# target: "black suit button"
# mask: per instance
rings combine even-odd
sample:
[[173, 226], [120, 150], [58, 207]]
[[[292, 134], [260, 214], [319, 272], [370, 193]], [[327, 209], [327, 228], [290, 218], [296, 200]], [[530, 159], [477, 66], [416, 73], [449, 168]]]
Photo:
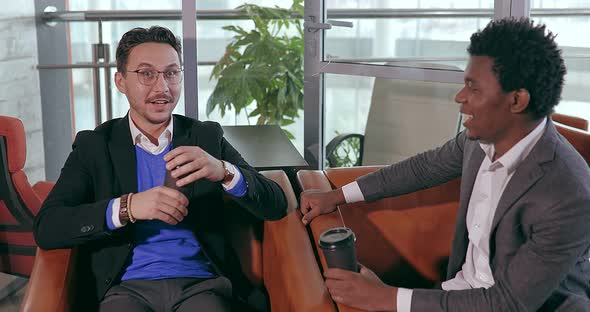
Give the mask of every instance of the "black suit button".
[[82, 233], [86, 233], [92, 230], [93, 228], [94, 230], [94, 226], [90, 225], [86, 225], [82, 226], [80, 230]]
[[105, 284], [107, 284], [107, 285], [111, 283], [111, 278], [107, 278], [106, 280], [105, 278]]

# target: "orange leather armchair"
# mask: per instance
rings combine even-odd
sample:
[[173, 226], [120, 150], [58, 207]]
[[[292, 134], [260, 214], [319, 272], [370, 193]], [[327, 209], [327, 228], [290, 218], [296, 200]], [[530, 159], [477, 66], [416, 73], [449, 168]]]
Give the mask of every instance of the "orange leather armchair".
[[[303, 298], [296, 298], [296, 305], [289, 308], [291, 294], [287, 293], [292, 286], [303, 287], [307, 281], [301, 271], [297, 271], [298, 255], [302, 254], [311, 255], [309, 262], [315, 266], [316, 276], [314, 284], [321, 285], [322, 281], [305, 228], [301, 223], [296, 207], [297, 201], [289, 180], [283, 171], [263, 171], [262, 174], [278, 183], [282, 188], [288, 200], [289, 208], [289, 215], [281, 220], [263, 222], [254, 220], [247, 215], [233, 211], [225, 214], [229, 217], [226, 230], [230, 238], [230, 242], [239, 259], [242, 272], [251, 284], [267, 294], [273, 311], [315, 311], [309, 306], [314, 306], [318, 303]], [[77, 311], [74, 302], [75, 293], [83, 288], [76, 284], [77, 265], [76, 267], [77, 249], [46, 250], [38, 249], [34, 267], [22, 305], [20, 310], [37, 312], [48, 311]], [[235, 203], [227, 200], [224, 209], [235, 210]], [[315, 287], [310, 287], [309, 292], [316, 292]], [[332, 305], [328, 296], [325, 303]]]
[[30, 276], [33, 265], [36, 247], [32, 232], [33, 220], [40, 208], [43, 201], [54, 184], [42, 181], [31, 186], [23, 169], [26, 159], [26, 139], [23, 123], [18, 119], [0, 115], [0, 255], [0, 271], [5, 273], [23, 276]]
[[[322, 270], [326, 268], [326, 262], [317, 243], [321, 233], [330, 228], [345, 225], [353, 230], [356, 236], [357, 256], [359, 262], [372, 269], [384, 282], [402, 287], [419, 288], [431, 287], [445, 278], [446, 264], [449, 256], [459, 197], [459, 178], [441, 186], [371, 203], [360, 203], [341, 205], [339, 211], [317, 217], [310, 224], [311, 235], [315, 251], [318, 256]], [[323, 190], [335, 189], [355, 180], [358, 177], [382, 168], [382, 166], [368, 166], [364, 167], [337, 168], [320, 171], [303, 170], [298, 172], [298, 179], [302, 190], [316, 189]], [[323, 311], [358, 311], [338, 304]]]

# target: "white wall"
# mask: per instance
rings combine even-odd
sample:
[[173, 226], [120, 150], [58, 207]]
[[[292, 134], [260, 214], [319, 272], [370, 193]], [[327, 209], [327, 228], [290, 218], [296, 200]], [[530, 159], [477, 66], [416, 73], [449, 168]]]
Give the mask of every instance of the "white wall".
[[4, 1], [0, 13], [0, 114], [18, 118], [23, 121], [26, 133], [27, 147], [27, 160], [25, 166], [25, 171], [31, 184], [45, 178], [44, 165], [44, 156], [39, 79], [38, 71], [35, 67], [38, 62], [36, 32], [34, 14], [34, 0], [22, 0], [20, 1]]

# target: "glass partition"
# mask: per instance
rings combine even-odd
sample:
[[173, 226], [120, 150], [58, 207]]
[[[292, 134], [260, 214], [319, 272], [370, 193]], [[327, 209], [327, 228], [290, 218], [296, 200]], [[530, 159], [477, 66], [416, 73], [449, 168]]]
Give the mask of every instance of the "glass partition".
[[[240, 19], [213, 19], [209, 17], [200, 19], [197, 14], [197, 42], [199, 63], [198, 76], [199, 117], [203, 120], [213, 120], [225, 125], [279, 124], [302, 154], [303, 148], [303, 53], [302, 20], [290, 9], [302, 1], [282, 0], [280, 1], [197, 1], [197, 11], [204, 14], [210, 10], [225, 10], [233, 14], [240, 15]], [[246, 4], [251, 5], [248, 10], [238, 8]], [[263, 18], [272, 15], [270, 19]]]
[[[486, 25], [494, 15], [494, 0], [474, 1], [463, 0], [447, 1], [382, 1], [376, 0], [354, 1], [335, 1], [325, 0], [327, 23], [332, 23], [331, 29], [325, 32], [324, 45], [324, 61], [371, 64], [400, 65], [407, 62], [409, 66], [428, 66], [428, 64], [444, 64], [464, 68], [466, 61], [465, 51], [471, 34]], [[353, 27], [343, 27], [337, 23], [339, 21], [351, 22]], [[338, 20], [335, 24], [332, 20]]]
[[418, 153], [438, 146], [455, 136], [459, 128], [459, 105], [454, 102], [455, 95], [462, 86], [458, 84], [428, 82], [327, 74], [325, 79], [326, 91], [324, 143], [326, 141], [326, 167], [337, 167], [359, 165], [388, 165], [399, 161]]
[[533, 0], [531, 4], [531, 18], [537, 22], [546, 24], [548, 29], [556, 35], [556, 41], [562, 49], [567, 69], [561, 103], [555, 108], [556, 112], [581, 117], [590, 121], [590, 94], [588, 90], [590, 86], [590, 36], [581, 35], [580, 30], [586, 29], [590, 21], [590, 0], [561, 1]]

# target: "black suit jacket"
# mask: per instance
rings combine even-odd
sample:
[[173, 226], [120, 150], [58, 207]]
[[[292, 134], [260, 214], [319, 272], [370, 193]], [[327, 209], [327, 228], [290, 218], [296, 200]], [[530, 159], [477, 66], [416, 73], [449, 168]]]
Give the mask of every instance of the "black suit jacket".
[[[37, 243], [43, 249], [67, 248], [79, 245], [80, 276], [83, 287], [93, 287], [94, 292], [87, 290], [83, 291], [95, 295], [95, 302], [101, 299], [109, 288], [119, 279], [128, 263], [133, 245], [131, 238], [134, 225], [130, 224], [118, 230], [110, 231], [106, 224], [106, 212], [109, 201], [124, 194], [137, 191], [136, 155], [129, 127], [129, 121], [127, 117], [108, 121], [92, 131], [81, 131], [77, 136], [56, 185], [48, 196], [35, 220], [34, 232]], [[216, 158], [225, 160], [239, 167], [247, 184], [248, 191], [244, 197], [234, 199], [253, 216], [266, 220], [276, 220], [286, 215], [287, 205], [283, 192], [277, 184], [257, 173], [223, 137], [223, 132], [219, 124], [212, 122], [202, 122], [174, 114], [173, 135], [173, 147], [184, 146], [198, 146]], [[223, 275], [233, 278], [228, 272], [236, 272], [226, 265], [234, 260], [220, 226], [224, 223], [223, 190], [220, 183], [203, 179], [189, 185], [189, 213], [185, 220], [190, 224], [205, 252]]]

